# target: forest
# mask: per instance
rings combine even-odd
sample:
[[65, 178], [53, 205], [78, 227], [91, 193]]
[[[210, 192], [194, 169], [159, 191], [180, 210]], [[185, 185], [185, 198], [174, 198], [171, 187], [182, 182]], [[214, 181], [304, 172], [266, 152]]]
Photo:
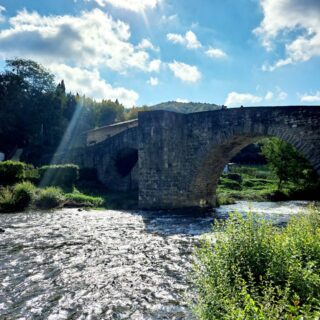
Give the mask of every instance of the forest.
[[100, 101], [72, 92], [68, 92], [68, 84], [62, 79], [57, 82], [53, 74], [35, 61], [23, 59], [6, 60], [5, 70], [0, 75], [0, 151], [10, 158], [19, 147], [23, 149], [21, 160], [36, 165], [40, 164], [40, 156], [46, 155], [49, 157], [55, 152], [63, 138], [65, 142], [64, 146], [70, 148], [80, 144], [82, 135], [85, 131], [116, 122], [135, 118], [138, 111], [146, 107], [126, 109], [118, 100], [112, 101], [106, 97]]

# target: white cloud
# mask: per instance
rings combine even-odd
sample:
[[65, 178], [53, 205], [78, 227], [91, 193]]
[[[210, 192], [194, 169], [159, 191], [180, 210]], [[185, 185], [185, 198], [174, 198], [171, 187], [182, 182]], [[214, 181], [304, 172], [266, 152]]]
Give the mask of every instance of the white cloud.
[[170, 23], [175, 22], [178, 20], [178, 15], [176, 14], [168, 16], [164, 15], [162, 16], [160, 21], [162, 24], [166, 24]]
[[0, 5], [0, 23], [2, 23], [6, 21], [6, 18], [3, 13], [4, 12], [6, 11], [6, 8]]
[[197, 38], [197, 37], [194, 32], [193, 32], [189, 30], [189, 31], [186, 32], [185, 35], [170, 33], [167, 34], [167, 40], [171, 41], [171, 42], [180, 44], [184, 46], [189, 49], [196, 49], [201, 47], [201, 44]]
[[168, 64], [168, 65], [170, 69], [174, 74], [174, 76], [178, 78], [184, 82], [188, 82], [191, 83], [196, 82], [201, 79], [201, 74], [197, 67], [196, 66], [192, 66], [181, 62], [174, 61], [174, 62]]
[[304, 102], [308, 102], [312, 103], [316, 102], [320, 102], [320, 91], [317, 91], [314, 95], [306, 94], [302, 95], [300, 98], [301, 101]]
[[85, 95], [98, 100], [107, 99], [113, 100], [118, 99], [123, 105], [127, 107], [131, 107], [136, 104], [139, 97], [138, 93], [132, 90], [127, 89], [122, 87], [114, 87], [109, 84], [103, 79], [102, 79], [98, 70], [96, 69], [92, 70], [82, 69], [77, 67], [73, 68], [69, 66], [62, 64], [53, 64], [49, 66], [49, 68], [53, 74], [54, 73], [58, 81], [64, 80], [67, 87], [67, 91], [76, 92], [80, 94]]
[[206, 55], [212, 58], [223, 58], [227, 57], [226, 53], [220, 49], [216, 48], [210, 48], [205, 52], [206, 54]]
[[157, 86], [159, 83], [159, 81], [157, 77], [150, 77], [150, 79], [146, 82], [152, 86]]
[[135, 68], [146, 72], [157, 71], [160, 66], [158, 60], [152, 60], [149, 54], [143, 50], [138, 49], [130, 43], [130, 29], [129, 25], [119, 20], [114, 20], [112, 17], [98, 9], [81, 12], [80, 16], [72, 16], [68, 15], [60, 16], [42, 16], [35, 12], [21, 11], [9, 20], [10, 28], [4, 29], [0, 31], [0, 56], [5, 58], [9, 57], [20, 56], [33, 59], [45, 64], [52, 62], [60, 63], [77, 66], [92, 67], [105, 66], [115, 71], [124, 72], [130, 68]]
[[273, 99], [274, 95], [273, 92], [269, 91], [268, 91], [265, 96], [264, 99], [268, 101]]
[[239, 107], [240, 105], [244, 105], [251, 104], [256, 105], [256, 104], [261, 102], [263, 99], [262, 97], [253, 95], [249, 93], [242, 93], [234, 92], [230, 92], [228, 95], [224, 104], [228, 106], [235, 107]]
[[154, 46], [150, 40], [145, 38], [138, 44], [137, 48], [140, 49], [144, 50], [145, 49], [149, 49], [157, 52], [160, 51], [159, 47]]
[[286, 100], [286, 99], [288, 95], [286, 92], [282, 91], [280, 91], [277, 96], [277, 100], [281, 101]]
[[271, 66], [266, 64], [261, 68], [265, 71], [272, 71], [280, 67], [290, 64], [306, 61], [316, 56], [320, 56], [320, 0], [260, 0], [264, 15], [264, 17], [259, 27], [254, 30], [255, 34], [261, 38], [263, 44], [268, 51], [272, 51], [276, 41], [282, 41], [285, 45], [285, 56], [277, 61]]
[[[124, 9], [136, 12], [142, 12], [146, 10], [147, 9], [153, 9], [162, 1], [160, 0], [109, 0], [93, 0], [98, 4], [103, 7], [109, 4], [117, 8]], [[89, 1], [91, 0], [86, 0]]]
[[176, 101], [177, 102], [184, 103], [188, 103], [191, 101], [186, 99], [177, 98]]
[[151, 72], [159, 72], [161, 65], [161, 60], [157, 59], [155, 59], [151, 61], [148, 66], [148, 71]]

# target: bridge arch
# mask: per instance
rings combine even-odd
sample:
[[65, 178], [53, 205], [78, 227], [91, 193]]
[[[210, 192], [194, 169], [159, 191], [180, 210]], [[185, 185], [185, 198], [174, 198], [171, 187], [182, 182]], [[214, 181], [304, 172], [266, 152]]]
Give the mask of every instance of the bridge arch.
[[199, 162], [197, 166], [197, 169], [189, 187], [192, 193], [192, 197], [196, 203], [198, 201], [200, 206], [216, 206], [216, 189], [218, 185], [220, 177], [225, 166], [233, 158], [243, 149], [247, 146], [263, 138], [270, 137], [276, 137], [292, 145], [302, 155], [308, 160], [311, 165], [315, 168], [318, 163], [312, 163], [313, 157], [312, 158], [313, 153], [309, 145], [304, 143], [296, 137], [285, 134], [281, 131], [279, 132], [275, 132], [271, 135], [262, 135], [259, 133], [254, 133], [251, 135], [242, 135], [238, 132], [235, 136], [229, 136], [222, 140], [217, 145], [214, 141], [211, 145], [209, 145], [207, 150], [203, 150], [198, 155]]
[[[190, 114], [186, 115], [162, 111], [143, 113], [139, 118], [140, 135], [142, 139], [139, 144], [143, 146], [139, 155], [140, 166], [144, 170], [140, 172], [139, 191], [139, 201], [141, 208], [161, 208], [166, 209], [215, 205], [215, 190], [224, 165], [243, 148], [263, 137], [276, 137], [291, 144], [308, 160], [318, 174], [320, 174], [320, 107], [258, 107], [256, 108], [241, 108]], [[157, 153], [157, 160], [152, 156]]]

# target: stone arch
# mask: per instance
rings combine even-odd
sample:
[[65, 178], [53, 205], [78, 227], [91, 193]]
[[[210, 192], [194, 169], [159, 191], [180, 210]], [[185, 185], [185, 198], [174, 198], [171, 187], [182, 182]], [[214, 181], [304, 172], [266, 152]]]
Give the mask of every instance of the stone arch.
[[215, 140], [202, 149], [197, 156], [199, 160], [193, 177], [190, 184], [189, 189], [192, 195], [191, 198], [194, 203], [198, 203], [200, 207], [216, 206], [216, 190], [218, 182], [224, 167], [228, 162], [244, 148], [248, 145], [255, 142], [260, 139], [266, 137], [276, 137], [290, 144], [297, 149], [298, 152], [306, 158], [313, 167], [320, 178], [320, 166], [319, 155], [316, 151], [313, 145], [303, 142], [299, 136], [296, 136], [287, 131], [276, 128], [277, 129], [271, 129], [267, 134], [263, 134], [260, 132], [245, 133], [241, 134], [238, 130], [236, 134], [227, 134], [223, 135], [218, 144], [216, 140]]

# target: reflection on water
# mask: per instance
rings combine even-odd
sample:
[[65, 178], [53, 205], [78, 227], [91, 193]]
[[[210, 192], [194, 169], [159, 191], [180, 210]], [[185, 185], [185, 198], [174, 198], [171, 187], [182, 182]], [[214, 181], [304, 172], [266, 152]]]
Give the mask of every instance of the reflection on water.
[[[211, 228], [213, 216], [192, 217], [169, 213], [149, 212], [97, 211], [80, 212], [74, 208], [48, 213], [34, 213], [6, 214], [0, 215], [0, 227], [6, 230], [0, 234], [0, 319], [167, 319], [188, 319], [192, 317], [187, 305], [188, 295], [192, 294], [188, 278], [191, 265], [190, 258], [194, 245], [202, 234], [207, 233]], [[306, 206], [306, 202], [289, 202], [275, 205], [271, 203], [251, 203], [253, 211], [262, 213], [267, 217], [278, 217], [280, 222], [293, 213]], [[217, 213], [223, 217], [231, 210], [237, 209], [242, 212], [248, 211], [248, 203], [242, 202], [237, 205], [220, 207]]]

